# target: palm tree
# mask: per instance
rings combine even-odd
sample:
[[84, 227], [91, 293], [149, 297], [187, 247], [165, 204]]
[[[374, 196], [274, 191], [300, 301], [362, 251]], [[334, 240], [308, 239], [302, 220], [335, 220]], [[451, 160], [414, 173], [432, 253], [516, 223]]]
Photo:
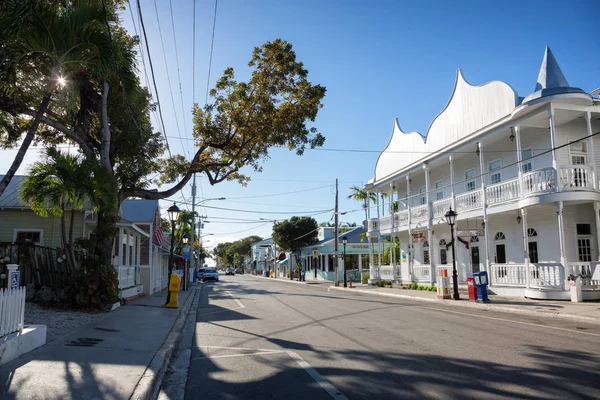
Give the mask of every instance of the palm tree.
[[[61, 237], [67, 257], [68, 263], [71, 268], [76, 268], [73, 241], [73, 232], [75, 212], [89, 206], [91, 211], [95, 211], [115, 200], [110, 182], [96, 160], [75, 155], [62, 153], [55, 149], [51, 148], [46, 151], [46, 162], [36, 162], [30, 167], [21, 187], [20, 196], [22, 201], [28, 204], [36, 214], [44, 217], [52, 215], [61, 217]], [[65, 212], [70, 208], [70, 223], [67, 237]]]
[[377, 202], [377, 197], [375, 193], [370, 193], [366, 191], [366, 190], [355, 185], [350, 187], [351, 193], [347, 197], [348, 199], [352, 199], [363, 202], [363, 207], [365, 214], [365, 221], [368, 219], [367, 210], [370, 202]]
[[108, 18], [114, 18], [114, 13], [106, 13], [100, 0], [51, 1], [45, 0], [4, 0], [0, 8], [0, 92], [0, 97], [4, 97], [5, 102], [13, 105], [11, 115], [25, 114], [32, 118], [26, 130], [26, 135], [11, 166], [0, 182], [0, 196], [2, 194], [22, 162], [44, 116], [49, 112], [49, 105], [57, 89], [68, 83], [70, 78], [81, 80], [81, 74], [87, 75], [110, 70], [110, 65], [113, 54], [106, 24]]

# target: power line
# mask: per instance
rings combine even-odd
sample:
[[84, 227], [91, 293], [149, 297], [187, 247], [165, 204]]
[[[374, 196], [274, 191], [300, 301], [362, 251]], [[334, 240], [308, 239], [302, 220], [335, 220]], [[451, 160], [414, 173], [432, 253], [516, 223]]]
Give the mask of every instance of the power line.
[[[154, 0], [154, 4], [159, 34], [162, 50], [166, 73], [167, 80], [169, 88], [170, 96], [173, 108], [176, 126], [183, 151], [185, 152], [189, 147], [184, 146], [184, 143], [182, 138], [178, 120], [174, 98], [172, 90], [172, 86], [169, 69], [167, 61], [162, 32], [159, 16], [156, 0]], [[189, 149], [187, 152], [189, 158]]]
[[205, 104], [209, 103], [208, 102], [208, 98], [210, 83], [210, 79], [212, 63], [213, 53], [214, 42], [216, 23], [218, 0], [215, 0], [214, 16], [213, 21], [212, 37], [211, 42], [211, 47], [209, 59], [208, 77], [207, 82], [206, 91]]
[[151, 74], [156, 97], [157, 100], [158, 110], [163, 131], [163, 135], [165, 139], [167, 147], [168, 152], [170, 157], [172, 156], [168, 142], [164, 121], [162, 114], [162, 109], [158, 91], [156, 84], [155, 74], [154, 73], [152, 60], [151, 58], [149, 46], [142, 13], [140, 0], [137, 0], [137, 4], [138, 12], [141, 24], [141, 30], [143, 34], [145, 41], [145, 45], [147, 50], [147, 54], [150, 66]]
[[271, 197], [285, 195], [298, 193], [316, 190], [326, 188], [330, 188], [333, 186], [331, 185], [326, 185], [322, 186], [306, 189], [281, 193], [254, 196], [238, 197], [228, 197], [227, 200], [247, 199], [258, 198]]
[[[300, 214], [304, 214], [317, 215], [325, 213], [331, 212], [332, 209], [325, 210], [303, 211], [290, 212], [286, 211], [280, 212], [267, 211], [247, 210], [236, 209], [219, 207], [204, 205], [205, 208], [228, 211], [248, 213], [265, 214], [293, 214], [291, 215]], [[188, 202], [184, 202], [172, 199], [162, 199], [168, 201], [170, 201], [181, 204], [192, 204]]]

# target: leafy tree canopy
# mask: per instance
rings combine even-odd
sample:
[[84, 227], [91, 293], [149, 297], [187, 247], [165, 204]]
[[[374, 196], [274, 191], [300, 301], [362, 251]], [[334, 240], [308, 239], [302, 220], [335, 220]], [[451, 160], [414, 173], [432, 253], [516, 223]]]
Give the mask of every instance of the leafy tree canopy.
[[318, 225], [316, 220], [311, 217], [299, 217], [295, 216], [287, 220], [285, 220], [275, 225], [273, 229], [273, 238], [275, 242], [283, 251], [298, 252], [303, 248], [317, 241], [318, 231]]

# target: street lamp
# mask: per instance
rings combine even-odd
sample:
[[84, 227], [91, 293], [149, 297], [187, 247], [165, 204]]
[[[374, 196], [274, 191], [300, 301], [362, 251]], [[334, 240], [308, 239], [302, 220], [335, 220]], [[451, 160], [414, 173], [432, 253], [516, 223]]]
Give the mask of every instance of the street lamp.
[[[187, 290], [188, 279], [188, 274], [187, 259], [185, 262], [184, 275], [184, 279], [183, 290]], [[182, 242], [186, 247], [189, 241], [189, 237], [187, 233], [184, 233], [182, 237]], [[191, 250], [190, 251], [190, 258], [193, 256]]]
[[346, 246], [348, 241], [346, 236], [343, 236], [342, 238], [343, 250], [343, 257], [344, 277], [344, 287], [347, 287], [347, 277], [346, 262], [345, 258], [346, 252]]
[[460, 299], [458, 289], [458, 279], [457, 274], [455, 254], [454, 231], [454, 226], [456, 222], [456, 218], [458, 214], [450, 207], [448, 212], [445, 214], [446, 222], [450, 225], [451, 231], [451, 243], [452, 247], [453, 267], [453, 297], [456, 301]]
[[169, 257], [169, 272], [167, 292], [167, 299], [165, 304], [168, 304], [170, 301], [170, 291], [168, 290], [170, 285], [171, 276], [173, 272], [173, 262], [174, 242], [175, 226], [180, 214], [180, 210], [175, 203], [167, 210], [168, 217], [171, 222], [171, 243]]

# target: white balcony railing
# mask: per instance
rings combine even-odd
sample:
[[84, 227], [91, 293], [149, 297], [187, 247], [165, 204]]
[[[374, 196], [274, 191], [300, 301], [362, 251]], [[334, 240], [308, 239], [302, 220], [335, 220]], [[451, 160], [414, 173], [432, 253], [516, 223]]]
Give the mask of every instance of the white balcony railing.
[[393, 269], [393, 267], [391, 266], [381, 266], [380, 271], [381, 274], [380, 275], [381, 279], [388, 280], [394, 280]]
[[25, 299], [26, 295], [26, 287], [20, 287], [16, 289], [0, 289], [0, 338], [11, 333], [20, 331], [23, 327], [24, 321]]
[[380, 230], [379, 229], [379, 223], [377, 219], [370, 219], [368, 222], [368, 232]]
[[563, 166], [559, 168], [559, 182], [561, 189], [566, 191], [573, 190], [589, 190], [593, 189], [593, 171], [591, 167], [580, 165], [573, 165], [569, 166]]
[[396, 212], [394, 215], [395, 220], [394, 222], [396, 227], [404, 226], [408, 224], [408, 210], [402, 210], [404, 211]]
[[425, 205], [421, 205], [416, 207], [414, 207], [410, 210], [411, 212], [411, 223], [415, 223], [425, 221], [427, 221], [428, 217], [428, 207], [425, 203]]
[[392, 215], [387, 215], [385, 216], [381, 216], [379, 219], [379, 227], [381, 230], [385, 230], [393, 228], [392, 227]]
[[450, 198], [447, 198], [435, 201], [432, 203], [432, 207], [433, 217], [436, 218], [444, 217], [445, 213], [448, 211], [452, 204], [452, 199]]
[[501, 285], [524, 286], [526, 285], [526, 269], [524, 264], [491, 264], [491, 273], [490, 282], [495, 285]]
[[429, 265], [414, 265], [413, 267], [414, 279], [420, 281], [429, 281], [430, 279], [431, 266]]
[[569, 268], [568, 275], [581, 276], [582, 280], [582, 287], [596, 287], [600, 286], [600, 280], [593, 280], [592, 278], [599, 264], [598, 262], [577, 262], [575, 263], [569, 263]]
[[475, 209], [482, 208], [482, 190], [477, 190], [461, 194], [456, 196], [456, 211], [460, 213], [461, 212], [467, 211]]
[[544, 194], [554, 192], [556, 189], [556, 176], [553, 168], [546, 168], [530, 172], [523, 175], [523, 186], [524, 196]]
[[537, 264], [530, 264], [529, 268], [530, 272], [530, 286], [534, 288], [550, 288], [563, 289], [565, 280], [563, 268], [562, 264], [547, 264], [539, 263]]
[[520, 183], [518, 178], [502, 182], [486, 187], [487, 203], [490, 205], [504, 203], [516, 200], [518, 200], [520, 195]]

